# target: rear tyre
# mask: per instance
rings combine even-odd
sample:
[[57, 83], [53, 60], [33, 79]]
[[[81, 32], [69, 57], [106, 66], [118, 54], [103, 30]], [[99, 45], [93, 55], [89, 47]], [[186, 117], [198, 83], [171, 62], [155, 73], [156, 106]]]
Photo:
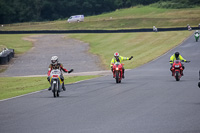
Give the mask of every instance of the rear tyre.
[[176, 81], [177, 81], [181, 80], [179, 78], [179, 72], [177, 70], [175, 74]]

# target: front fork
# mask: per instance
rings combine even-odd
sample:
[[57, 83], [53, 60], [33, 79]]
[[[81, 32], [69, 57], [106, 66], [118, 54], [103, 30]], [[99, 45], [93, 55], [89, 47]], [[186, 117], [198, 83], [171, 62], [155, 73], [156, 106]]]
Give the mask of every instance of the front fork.
[[[176, 70], [176, 69], [172, 67], [171, 70], [171, 71], [174, 77]], [[179, 70], [181, 75], [183, 72], [183, 68], [181, 67]]]

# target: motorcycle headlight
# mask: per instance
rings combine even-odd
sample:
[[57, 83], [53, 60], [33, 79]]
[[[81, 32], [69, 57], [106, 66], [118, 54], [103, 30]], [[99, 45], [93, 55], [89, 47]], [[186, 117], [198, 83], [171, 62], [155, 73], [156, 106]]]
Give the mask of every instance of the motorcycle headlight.
[[119, 68], [116, 68], [116, 70], [119, 70]]
[[179, 65], [175, 65], [175, 68], [179, 68]]

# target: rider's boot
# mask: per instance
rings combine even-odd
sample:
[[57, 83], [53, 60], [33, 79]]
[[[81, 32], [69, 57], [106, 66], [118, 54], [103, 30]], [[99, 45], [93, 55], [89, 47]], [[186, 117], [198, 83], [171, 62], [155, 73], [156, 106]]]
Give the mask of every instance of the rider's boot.
[[62, 83], [62, 87], [65, 92], [66, 90], [66, 89], [64, 85], [64, 83]]
[[171, 73], [172, 71], [172, 76], [174, 76], [172, 69], [172, 65], [170, 68]]
[[51, 86], [47, 89], [50, 91], [51, 90]]
[[182, 70], [181, 73], [182, 77], [184, 75]]

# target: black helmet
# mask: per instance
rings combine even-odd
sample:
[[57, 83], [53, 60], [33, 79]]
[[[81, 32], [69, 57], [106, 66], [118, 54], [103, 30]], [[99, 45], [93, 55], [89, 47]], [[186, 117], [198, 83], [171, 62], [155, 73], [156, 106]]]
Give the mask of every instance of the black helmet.
[[178, 58], [179, 56], [179, 52], [175, 52], [175, 58]]

